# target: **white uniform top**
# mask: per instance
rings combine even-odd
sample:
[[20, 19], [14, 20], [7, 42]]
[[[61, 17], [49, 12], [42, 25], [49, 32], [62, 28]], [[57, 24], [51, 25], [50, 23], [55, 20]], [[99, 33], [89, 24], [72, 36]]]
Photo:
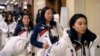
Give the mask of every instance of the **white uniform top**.
[[[16, 22], [12, 22], [11, 24], [7, 25], [7, 23], [4, 21], [1, 22], [1, 26], [0, 28], [2, 32], [2, 45], [4, 46], [7, 40], [8, 40], [8, 37], [11, 37], [14, 32], [16, 26]], [[8, 36], [9, 35], [9, 36]]]
[[[76, 52], [72, 44], [71, 40], [70, 40], [70, 38], [69, 38], [68, 34], [66, 33], [66, 31], [63, 32], [63, 36], [61, 36], [60, 40], [57, 43], [52, 45], [52, 47], [49, 48], [48, 51], [46, 52], [46, 56], [48, 55], [48, 56], [78, 56], [76, 55]], [[90, 46], [89, 46], [89, 53], [90, 55], [89, 56], [96, 56], [96, 51], [98, 47], [97, 46], [99, 46], [100, 47], [100, 44], [99, 43], [100, 43], [100, 37], [97, 36], [97, 38], [94, 41], [90, 43]], [[100, 49], [99, 50], [100, 50]], [[87, 56], [88, 56], [88, 55]]]

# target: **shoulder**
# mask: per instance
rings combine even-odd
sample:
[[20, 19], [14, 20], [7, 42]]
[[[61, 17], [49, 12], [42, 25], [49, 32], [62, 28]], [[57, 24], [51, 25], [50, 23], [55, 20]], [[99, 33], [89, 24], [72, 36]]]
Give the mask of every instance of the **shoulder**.
[[14, 25], [15, 27], [17, 23], [14, 21], [9, 25]]
[[64, 38], [66, 39], [68, 36], [69, 38], [69, 35], [66, 29], [64, 29], [62, 33], [62, 36], [59, 37]]
[[19, 29], [20, 29], [24, 27], [21, 25], [17, 25], [16, 28]]
[[63, 41], [62, 40], [68, 43], [68, 44], [72, 44], [71, 41], [71, 40], [68, 33], [66, 29], [64, 29], [63, 33], [62, 31], [63, 34], [60, 39], [59, 41]]
[[41, 21], [40, 23], [36, 24], [34, 28], [35, 29], [40, 29], [44, 28], [44, 25]]
[[13, 21], [13, 24], [17, 24], [17, 22]]
[[89, 30], [87, 28], [85, 35], [90, 41], [94, 41], [97, 37], [97, 35]]

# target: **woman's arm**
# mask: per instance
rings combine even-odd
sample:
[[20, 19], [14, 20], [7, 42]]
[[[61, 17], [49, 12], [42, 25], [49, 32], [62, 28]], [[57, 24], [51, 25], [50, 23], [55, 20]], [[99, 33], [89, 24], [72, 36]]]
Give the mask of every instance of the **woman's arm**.
[[21, 30], [21, 27], [19, 26], [18, 25], [15, 29], [13, 36], [18, 36], [18, 34]]
[[43, 43], [38, 41], [37, 40], [38, 34], [40, 30], [39, 27], [41, 26], [36, 25], [32, 34], [30, 39], [30, 43], [35, 46], [39, 48], [43, 48]]

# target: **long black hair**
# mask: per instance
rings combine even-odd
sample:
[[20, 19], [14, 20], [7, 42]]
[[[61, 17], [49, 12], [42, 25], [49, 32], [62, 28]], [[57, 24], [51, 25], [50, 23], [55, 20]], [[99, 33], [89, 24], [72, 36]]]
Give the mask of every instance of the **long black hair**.
[[42, 9], [38, 9], [38, 11], [36, 17], [36, 24], [40, 22], [41, 20], [41, 15]]
[[[76, 31], [77, 30], [73, 29], [72, 25], [73, 27], [75, 23], [79, 18], [84, 18], [86, 20], [86, 24], [88, 24], [87, 19], [87, 17], [85, 15], [81, 14], [74, 14], [70, 20], [69, 25], [70, 29], [69, 34], [70, 32], [70, 36], [73, 40], [74, 39], [78, 40], [78, 36]], [[85, 32], [82, 36], [82, 42], [84, 42], [86, 40], [89, 42], [94, 40], [96, 37], [96, 35], [87, 28], [89, 27], [87, 27]]]
[[[44, 7], [42, 10], [41, 14], [41, 18], [43, 23], [46, 24], [45, 19], [45, 12], [49, 9], [51, 9], [52, 10], [52, 14], [53, 13], [53, 9], [48, 7]], [[56, 26], [56, 21], [55, 23], [54, 18], [53, 16], [51, 21], [50, 22], [51, 27], [52, 26]]]
[[[9, 13], [8, 11], [5, 19], [5, 22], [8, 24], [12, 23], [14, 21], [12, 12], [9, 11]], [[9, 15], [11, 15], [11, 20], [8, 20]]]

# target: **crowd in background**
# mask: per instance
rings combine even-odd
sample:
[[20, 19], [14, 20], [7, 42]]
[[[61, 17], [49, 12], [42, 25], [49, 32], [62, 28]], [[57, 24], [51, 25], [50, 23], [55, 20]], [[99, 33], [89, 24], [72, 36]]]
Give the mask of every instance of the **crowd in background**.
[[[82, 56], [80, 55], [85, 56], [90, 56], [92, 54], [90, 49], [92, 48], [89, 49], [91, 42], [93, 42], [96, 38], [97, 40], [97, 38], [96, 34], [95, 34], [88, 29], [88, 24], [87, 17], [85, 15], [81, 14], [77, 14], [73, 15], [69, 22], [69, 29], [65, 30], [59, 23], [54, 20], [55, 18], [54, 19], [54, 14], [56, 14], [56, 13], [53, 9], [48, 7], [44, 7], [44, 8], [38, 10], [37, 16], [36, 19], [36, 23], [34, 26], [33, 19], [34, 18], [32, 18], [30, 13], [25, 9], [21, 11], [20, 10], [18, 11], [3, 11], [0, 15], [0, 30], [2, 34], [1, 39], [2, 37], [2, 45], [4, 48], [7, 42], [10, 38], [10, 37], [15, 36], [20, 36], [24, 38], [25, 37], [27, 38], [29, 42], [26, 47], [27, 47], [25, 51], [20, 55], [18, 56], [27, 56], [31, 55], [32, 56], [35, 52], [35, 56]], [[63, 41], [59, 41], [62, 39], [63, 39]], [[36, 47], [36, 50], [33, 48]], [[15, 44], [16, 46], [16, 43]], [[63, 51], [60, 51], [61, 50]]]

